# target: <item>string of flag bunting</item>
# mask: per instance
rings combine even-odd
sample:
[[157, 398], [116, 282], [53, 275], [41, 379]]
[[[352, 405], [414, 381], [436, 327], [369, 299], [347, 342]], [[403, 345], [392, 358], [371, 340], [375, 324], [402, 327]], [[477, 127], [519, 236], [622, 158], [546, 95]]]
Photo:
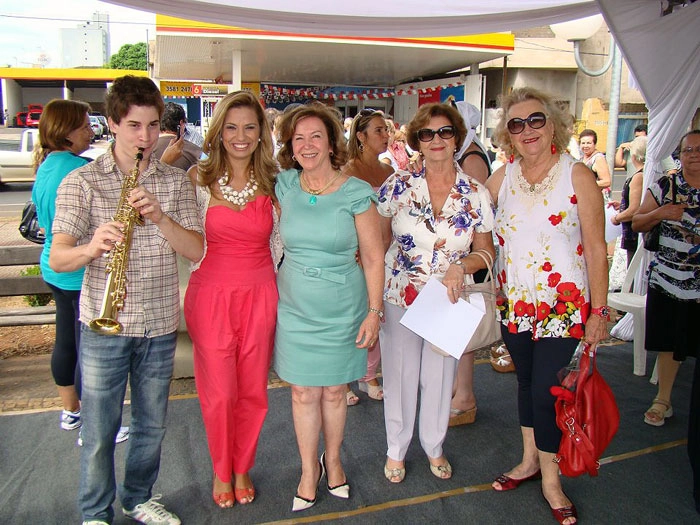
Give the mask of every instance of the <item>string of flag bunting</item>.
[[358, 89], [349, 91], [341, 90], [333, 90], [327, 87], [303, 87], [297, 88], [283, 87], [266, 84], [261, 84], [260, 96], [267, 102], [293, 102], [311, 99], [326, 100], [364, 100], [383, 99], [398, 96], [430, 93], [457, 86], [462, 85], [462, 81], [435, 86], [418, 88], [413, 86], [396, 90], [384, 89]]

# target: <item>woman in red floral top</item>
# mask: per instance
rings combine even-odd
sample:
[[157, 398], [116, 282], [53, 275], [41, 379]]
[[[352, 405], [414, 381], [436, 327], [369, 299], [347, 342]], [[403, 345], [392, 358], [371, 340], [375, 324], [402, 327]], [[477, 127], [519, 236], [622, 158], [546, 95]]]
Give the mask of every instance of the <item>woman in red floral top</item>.
[[502, 117], [496, 128], [495, 141], [511, 155], [509, 161], [486, 182], [497, 207], [495, 232], [500, 245], [498, 278], [502, 293], [497, 304], [502, 324], [502, 334], [515, 366], [518, 380], [518, 408], [524, 448], [522, 462], [493, 481], [493, 488], [499, 492], [514, 489], [523, 481], [542, 478], [542, 491], [554, 517], [559, 523], [570, 525], [577, 522], [576, 508], [562, 490], [557, 464], [552, 461], [559, 447], [561, 433], [555, 422], [554, 397], [550, 394], [549, 387], [559, 384], [556, 373], [567, 365], [581, 338], [594, 345], [606, 337], [608, 270], [604, 237], [604, 212], [602, 196], [592, 172], [564, 152], [569, 141], [568, 116], [561, 111], [550, 96], [530, 88], [520, 88], [504, 98]]

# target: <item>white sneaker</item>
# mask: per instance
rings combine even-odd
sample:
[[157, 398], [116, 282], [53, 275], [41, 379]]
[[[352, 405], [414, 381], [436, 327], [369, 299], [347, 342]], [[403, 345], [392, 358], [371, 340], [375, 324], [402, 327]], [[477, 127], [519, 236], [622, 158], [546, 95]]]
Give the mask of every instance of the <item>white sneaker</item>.
[[[115, 439], [115, 444], [118, 444], [128, 440], [130, 432], [130, 428], [127, 426], [121, 426], [119, 430]], [[79, 432], [76, 444], [79, 448], [83, 446], [82, 434]]]
[[88, 521], [84, 521], [83, 520], [82, 525], [109, 525], [108, 522], [100, 520], [89, 520]]
[[67, 410], [63, 410], [61, 414], [60, 423], [61, 429], [69, 431], [74, 430], [80, 427], [82, 423], [81, 418], [80, 410], [73, 412]]
[[155, 495], [150, 500], [138, 505], [132, 510], [123, 509], [123, 512], [126, 517], [146, 525], [180, 525], [181, 521], [176, 515], [166, 510], [162, 503], [155, 501], [161, 498], [161, 495]]

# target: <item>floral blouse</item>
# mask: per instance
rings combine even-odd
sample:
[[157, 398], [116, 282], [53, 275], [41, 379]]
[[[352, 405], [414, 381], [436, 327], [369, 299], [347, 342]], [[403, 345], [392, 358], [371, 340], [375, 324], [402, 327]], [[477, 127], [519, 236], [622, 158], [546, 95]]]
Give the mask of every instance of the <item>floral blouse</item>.
[[399, 171], [388, 178], [380, 188], [378, 210], [381, 215], [392, 219], [392, 242], [385, 258], [385, 271], [386, 275], [384, 299], [391, 304], [404, 308], [412, 304], [418, 294], [431, 276], [443, 277], [452, 262], [469, 254], [475, 232], [484, 233], [492, 231], [494, 223], [493, 204], [488, 190], [479, 182], [469, 177], [455, 164], [457, 172], [454, 185], [445, 202], [442, 210], [434, 217], [424, 170], [414, 173]]
[[522, 175], [519, 160], [506, 165], [506, 175], [499, 191], [495, 230], [499, 246], [499, 261], [498, 282], [502, 290], [497, 300], [497, 308], [502, 323], [507, 326], [510, 333], [531, 332], [534, 340], [545, 337], [571, 337], [581, 339], [584, 334], [584, 325], [590, 310], [588, 280], [582, 242], [577, 203], [571, 178], [574, 159], [567, 155], [563, 155], [541, 183], [531, 186]]

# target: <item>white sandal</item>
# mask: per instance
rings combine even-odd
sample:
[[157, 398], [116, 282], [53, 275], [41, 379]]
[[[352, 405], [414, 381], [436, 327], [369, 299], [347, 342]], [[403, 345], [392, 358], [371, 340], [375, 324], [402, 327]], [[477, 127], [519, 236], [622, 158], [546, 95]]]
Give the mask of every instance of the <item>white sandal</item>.
[[[672, 417], [673, 413], [673, 409], [670, 403], [664, 400], [656, 398], [652, 402], [652, 406], [647, 410], [644, 416], [644, 422], [652, 426], [660, 427], [664, 425], [666, 418]], [[664, 411], [654, 408], [654, 405], [660, 405], [664, 407]]]
[[346, 402], [347, 406], [354, 406], [358, 404], [360, 400], [358, 396], [350, 389], [348, 389], [346, 393]]

